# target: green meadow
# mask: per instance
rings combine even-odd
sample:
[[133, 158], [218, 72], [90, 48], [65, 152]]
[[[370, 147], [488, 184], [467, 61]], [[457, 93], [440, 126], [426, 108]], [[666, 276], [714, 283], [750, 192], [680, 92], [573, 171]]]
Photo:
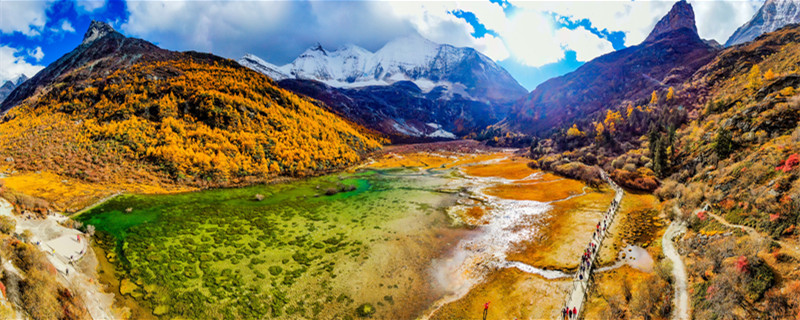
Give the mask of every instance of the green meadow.
[[426, 283], [430, 260], [439, 256], [445, 248], [441, 245], [432, 245], [439, 238], [458, 235], [459, 230], [451, 227], [444, 210], [455, 202], [457, 196], [435, 190], [453, 178], [451, 174], [421, 174], [415, 171], [391, 170], [331, 175], [285, 183], [233, 189], [219, 189], [172, 195], [126, 195], [115, 198], [77, 218], [83, 223], [96, 226], [98, 242], [115, 268], [116, 278], [120, 280], [120, 292], [133, 298], [145, 309], [160, 317], [248, 319], [275, 318], [294, 318], [343, 319], [379, 314], [390, 315], [403, 308], [397, 302], [413, 305], [416, 294], [426, 303], [436, 297]]

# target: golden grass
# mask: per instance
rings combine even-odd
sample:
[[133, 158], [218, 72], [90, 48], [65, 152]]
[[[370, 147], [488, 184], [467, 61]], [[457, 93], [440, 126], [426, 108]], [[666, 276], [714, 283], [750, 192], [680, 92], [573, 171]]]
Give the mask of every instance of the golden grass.
[[518, 183], [502, 184], [485, 189], [485, 193], [494, 196], [506, 199], [519, 200], [530, 200], [546, 202], [565, 199], [570, 196], [582, 193], [585, 186], [585, 184], [579, 181], [570, 179], [535, 183]]
[[[373, 162], [366, 165], [365, 167], [379, 169], [404, 168], [414, 168], [431, 169], [444, 168], [465, 167], [489, 161], [510, 157], [511, 153], [483, 153], [467, 154], [448, 152], [439, 152], [435, 153], [425, 152], [411, 152], [407, 153], [386, 153]], [[519, 162], [529, 170], [531, 170], [520, 159]]]
[[463, 298], [443, 306], [430, 318], [435, 320], [456, 319], [481, 319], [485, 303], [491, 301], [488, 313], [487, 319], [553, 319], [557, 316], [571, 285], [571, 281], [566, 280], [548, 280], [537, 276], [524, 273], [514, 268], [498, 270], [488, 277], [483, 283], [476, 286]]
[[443, 155], [436, 155], [424, 152], [418, 152], [414, 153], [402, 154], [388, 153], [367, 166], [367, 167], [381, 169], [394, 168], [411, 167], [432, 168], [441, 167], [442, 165], [452, 161], [453, 159]]
[[479, 165], [480, 163], [505, 158], [511, 156], [510, 154], [506, 153], [482, 153], [465, 155], [461, 155], [459, 159], [450, 164], [449, 167], [453, 167], [475, 165]]
[[539, 171], [531, 168], [526, 164], [531, 160], [517, 157], [514, 158], [503, 160], [496, 163], [484, 164], [478, 164], [464, 167], [463, 170], [465, 174], [477, 177], [499, 177], [514, 180], [523, 179]]
[[516, 252], [509, 254], [508, 260], [520, 261], [541, 269], [573, 270], [578, 267], [581, 254], [589, 242], [597, 222], [602, 219], [602, 215], [607, 209], [614, 195], [610, 189], [604, 188], [600, 192], [595, 191], [569, 200], [556, 202], [543, 223], [536, 239], [526, 243], [522, 243]]
[[93, 204], [98, 201], [119, 192], [129, 192], [153, 194], [191, 191], [196, 189], [182, 186], [151, 185], [130, 183], [116, 184], [97, 184], [89, 183], [44, 171], [40, 173], [28, 172], [16, 174], [3, 179], [6, 187], [17, 192], [43, 199], [49, 202], [54, 210], [62, 212], [75, 212]]
[[632, 296], [637, 296], [639, 292], [637, 284], [646, 281], [650, 281], [655, 275], [638, 270], [627, 265], [617, 269], [602, 273], [595, 274], [595, 283], [592, 287], [592, 292], [586, 301], [583, 314], [584, 319], [602, 319], [601, 311], [609, 304], [602, 297], [608, 298], [614, 296], [623, 297], [622, 289], [624, 281], [628, 282]]
[[[608, 235], [601, 248], [598, 259], [600, 265], [608, 265], [616, 261], [619, 251], [627, 244], [631, 244], [643, 246], [652, 254], [656, 253], [660, 254], [660, 245], [654, 246], [656, 242], [660, 244], [659, 238], [665, 230], [665, 224], [658, 216], [660, 203], [654, 195], [645, 193], [636, 193], [626, 192], [620, 204], [620, 209], [614, 221], [609, 227]], [[652, 247], [657, 247], [657, 252], [653, 251]]]

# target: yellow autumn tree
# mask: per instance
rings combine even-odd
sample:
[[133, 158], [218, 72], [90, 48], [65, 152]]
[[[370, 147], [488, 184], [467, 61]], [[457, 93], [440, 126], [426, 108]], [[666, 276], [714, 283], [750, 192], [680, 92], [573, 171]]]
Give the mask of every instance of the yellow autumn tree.
[[764, 79], [767, 80], [771, 80], [775, 78], [776, 76], [776, 75], [770, 67], [764, 74]]
[[567, 136], [570, 137], [581, 137], [586, 135], [578, 128], [576, 124], [572, 124], [574, 125], [569, 129], [567, 131]]
[[673, 87], [669, 87], [665, 100], [668, 101], [672, 100], [674, 97], [674, 89]]
[[622, 119], [621, 115], [619, 111], [614, 112], [616, 111], [607, 110], [606, 116], [603, 122], [605, 128], [610, 134], [614, 134], [616, 130], [619, 123], [621, 123]]
[[651, 95], [650, 105], [656, 105], [658, 102], [658, 98], [657, 93], [654, 89]]
[[630, 119], [631, 116], [634, 110], [634, 108], [632, 104], [629, 104], [626, 109], [626, 119]]
[[605, 128], [603, 124], [599, 122], [594, 122], [595, 130], [595, 139], [598, 141], [602, 141]]
[[748, 88], [752, 90], [756, 90], [760, 88], [762, 85], [761, 73], [760, 69], [758, 65], [754, 65], [749, 72], [747, 77], [748, 83]]

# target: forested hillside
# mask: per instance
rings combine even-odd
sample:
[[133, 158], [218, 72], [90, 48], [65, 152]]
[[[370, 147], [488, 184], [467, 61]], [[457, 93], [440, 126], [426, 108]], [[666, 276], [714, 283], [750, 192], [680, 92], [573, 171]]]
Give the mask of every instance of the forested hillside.
[[250, 179], [258, 180], [277, 175], [301, 175], [316, 171], [342, 167], [359, 160], [361, 154], [380, 147], [379, 139], [364, 130], [341, 119], [306, 99], [279, 88], [267, 77], [240, 66], [234, 61], [196, 53], [183, 53], [178, 59], [162, 61], [144, 61], [108, 74], [77, 78], [68, 73], [46, 88], [37, 99], [28, 99], [5, 116], [0, 124], [0, 153], [13, 158], [14, 168], [24, 170], [49, 170], [90, 181], [112, 181], [144, 178], [173, 180], [193, 184], [238, 182]]

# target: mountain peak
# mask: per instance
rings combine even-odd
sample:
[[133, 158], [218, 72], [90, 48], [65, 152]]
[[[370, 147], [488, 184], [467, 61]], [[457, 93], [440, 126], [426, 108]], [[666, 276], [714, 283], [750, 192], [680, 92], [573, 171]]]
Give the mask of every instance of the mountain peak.
[[767, 0], [751, 19], [735, 31], [726, 42], [725, 46], [730, 46], [751, 41], [758, 37], [759, 35], [777, 30], [789, 24], [800, 22], [800, 0]]
[[327, 55], [327, 53], [326, 51], [318, 41], [315, 45], [310, 48], [309, 49], [309, 50], [314, 51], [318, 51], [322, 53], [323, 55]]
[[684, 0], [681, 0], [674, 4], [671, 10], [658, 22], [653, 30], [646, 39], [645, 42], [654, 42], [662, 35], [679, 29], [686, 28], [697, 34], [697, 30], [695, 21], [695, 17], [692, 6]]
[[92, 20], [92, 21], [87, 31], [84, 36], [82, 44], [92, 43], [91, 42], [115, 31], [109, 24], [100, 21]]

